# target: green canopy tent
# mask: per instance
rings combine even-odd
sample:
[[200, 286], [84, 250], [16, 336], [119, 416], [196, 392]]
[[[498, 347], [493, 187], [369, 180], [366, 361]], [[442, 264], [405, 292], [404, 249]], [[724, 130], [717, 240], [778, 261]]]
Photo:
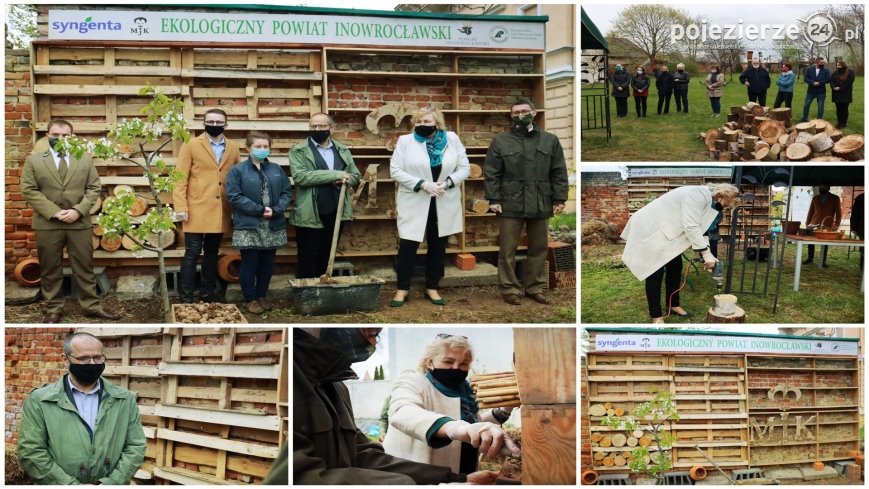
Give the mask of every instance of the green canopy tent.
[[582, 130], [591, 130], [602, 129], [606, 131], [608, 141], [611, 137], [612, 131], [609, 102], [609, 85], [605, 77], [608, 72], [609, 49], [608, 42], [581, 6], [581, 33], [582, 83], [595, 85], [599, 80], [603, 82], [601, 88], [589, 87], [582, 89], [582, 105], [583, 109]]

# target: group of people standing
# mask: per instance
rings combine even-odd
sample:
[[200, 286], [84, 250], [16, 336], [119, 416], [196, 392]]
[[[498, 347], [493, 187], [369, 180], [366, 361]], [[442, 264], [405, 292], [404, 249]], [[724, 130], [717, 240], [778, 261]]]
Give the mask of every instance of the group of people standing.
[[[815, 64], [805, 70], [804, 79], [808, 86], [801, 122], [807, 122], [811, 103], [817, 99], [817, 118], [823, 119], [826, 85], [831, 86], [832, 100], [836, 105], [837, 129], [844, 129], [847, 125], [855, 74], [844, 61], [836, 61], [836, 71], [830, 73], [825, 67], [825, 58], [817, 57]], [[650, 81], [643, 67], [638, 67], [635, 76], [631, 77], [620, 63], [611, 77], [612, 94], [616, 102], [616, 113], [619, 118], [627, 116], [627, 97], [631, 96], [629, 88], [633, 88], [637, 117], [645, 117]], [[675, 74], [670, 73], [667, 65], [661, 66], [655, 84], [658, 91], [658, 115], [668, 114], [671, 96], [676, 95], [677, 112], [688, 112], [688, 91], [690, 76], [683, 63], [679, 63]], [[754, 58], [739, 77], [739, 82], [746, 87], [748, 100], [765, 106], [767, 92], [771, 85], [770, 72], [760, 64], [759, 58]], [[720, 116], [721, 106], [720, 100], [726, 83], [718, 66], [711, 66], [704, 83], [711, 107], [711, 117]], [[790, 108], [793, 97], [795, 78], [791, 64], [783, 62], [780, 75], [776, 81], [778, 91], [773, 108], [784, 106]]]
[[[316, 278], [326, 273], [335, 227], [353, 219], [352, 201], [348, 197], [338, 209], [342, 187], [355, 188], [362, 178], [349, 148], [332, 137], [333, 117], [321, 112], [310, 117], [308, 137], [289, 149], [289, 163], [294, 189], [284, 169], [270, 160], [272, 139], [267, 133], [251, 132], [245, 140], [248, 158], [241, 159], [239, 145], [224, 134], [229, 125], [226, 111], [213, 107], [204, 114], [203, 133], [182, 146], [175, 167], [182, 176], [173, 189], [175, 219], [183, 224], [185, 251], [180, 270], [179, 293], [182, 303], [194, 302], [198, 263], [201, 259], [200, 301], [223, 302], [217, 291], [217, 270], [220, 245], [224, 235], [231, 232], [232, 246], [240, 252], [239, 280], [248, 313], [260, 314], [273, 308], [266, 299], [278, 249], [288, 244], [287, 227], [292, 223], [296, 228], [298, 266], [296, 278]], [[563, 211], [569, 190], [563, 150], [557, 137], [533, 122], [537, 111], [532, 101], [521, 99], [511, 106], [512, 128], [494, 137], [484, 163], [486, 197], [499, 222], [499, 282], [503, 299], [518, 306], [522, 293], [539, 303], [550, 304], [544, 293], [549, 217]], [[465, 149], [456, 133], [447, 131], [442, 111], [424, 106], [413, 115], [413, 133], [400, 137], [390, 163], [390, 172], [398, 186], [396, 205], [398, 232], [397, 291], [390, 305], [397, 308], [407, 302], [419, 243], [427, 241], [425, 298], [436, 305], [445, 305], [437, 286], [443, 276], [447, 237], [463, 231], [462, 183], [471, 170]], [[42, 275], [41, 286], [49, 308], [42, 322], [57, 323], [61, 319], [64, 302], [61, 292], [63, 246], [67, 246], [84, 313], [104, 319], [119, 319], [118, 315], [101, 309], [93, 270], [92, 223], [85, 217], [101, 191], [100, 179], [92, 160], [87, 154], [79, 159], [58, 152], [60, 138], [72, 136], [72, 124], [62, 119], [48, 123], [49, 149], [42, 154], [28, 156], [22, 175], [22, 192], [35, 211], [34, 221]], [[528, 234], [528, 254], [522, 283], [515, 274], [515, 255], [523, 227]], [[294, 203], [288, 219], [284, 216]]]

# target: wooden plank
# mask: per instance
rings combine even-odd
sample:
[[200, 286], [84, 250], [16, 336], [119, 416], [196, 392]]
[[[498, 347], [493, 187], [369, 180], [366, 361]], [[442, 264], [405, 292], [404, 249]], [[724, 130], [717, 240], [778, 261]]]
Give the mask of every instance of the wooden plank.
[[523, 404], [576, 404], [576, 328], [514, 328], [515, 368], [520, 395]]
[[[35, 84], [33, 87], [33, 94], [58, 95], [73, 95], [77, 96], [98, 95], [138, 95], [140, 89], [140, 85], [108, 85], [66, 84]], [[179, 95], [181, 92], [181, 88], [177, 86], [156, 86], [154, 87], [167, 95]]]
[[[589, 371], [626, 371], [634, 370], [621, 365], [597, 365], [593, 366], [588, 366]], [[664, 366], [649, 365], [647, 366], [636, 367], [635, 370], [642, 371], [666, 371], [671, 368]]]
[[111, 365], [107, 365], [105, 369], [105, 375], [133, 375], [138, 377], [159, 378], [160, 374], [157, 366], [133, 366]]
[[157, 335], [162, 334], [162, 328], [146, 327], [118, 328], [92, 327], [82, 327], [75, 330], [78, 332], [85, 332], [93, 335], [99, 338], [104, 337], [109, 338], [111, 337], [136, 336]]
[[[282, 345], [274, 342], [266, 342], [262, 343], [249, 343], [239, 344], [235, 346], [235, 352], [237, 356], [244, 356], [258, 354], [276, 354], [280, 352]], [[188, 358], [191, 357], [216, 357], [221, 355], [221, 345], [184, 345], [182, 348], [182, 357]]]
[[742, 394], [678, 394], [674, 396], [674, 400], [745, 400], [746, 396]]
[[224, 439], [212, 436], [208, 436], [165, 429], [156, 429], [156, 438], [176, 441], [204, 447], [217, 449], [241, 454], [273, 459], [278, 457], [280, 447], [248, 442]]
[[[277, 394], [275, 390], [233, 388], [230, 395], [233, 402], [273, 403], [277, 402]], [[180, 398], [210, 400], [218, 401], [220, 394], [219, 387], [202, 387], [180, 386], [177, 389], [177, 396]]]
[[146, 438], [150, 439], [154, 439], [155, 437], [156, 432], [157, 428], [147, 426], [143, 426], [143, 430]]
[[673, 377], [668, 375], [648, 376], [639, 375], [637, 376], [631, 376], [628, 375], [624, 376], [589, 376], [587, 381], [594, 382], [622, 382], [629, 381], [627, 382], [636, 381], [668, 381], [673, 380]]
[[292, 81], [317, 81], [322, 80], [322, 73], [318, 72], [300, 72], [278, 71], [255, 69], [251, 70], [245, 69], [208, 69], [200, 68], [186, 69], [181, 69], [181, 77], [202, 78], [237, 79], [241, 80], [260, 79]]
[[260, 415], [197, 408], [174, 405], [157, 405], [154, 410], [154, 414], [170, 418], [209, 422], [226, 425], [277, 431], [280, 426], [280, 419], [278, 416]]
[[207, 364], [191, 362], [163, 362], [159, 367], [160, 374], [167, 375], [201, 376], [216, 377], [245, 378], [272, 379], [277, 379], [279, 374], [279, 365], [266, 365], [231, 363], [207, 363]]
[[184, 485], [203, 485], [207, 484], [224, 485], [235, 485], [242, 483], [239, 481], [234, 481], [221, 480], [203, 473], [176, 467], [155, 467], [153, 474], [154, 476]]
[[[548, 409], [531, 409], [523, 405], [522, 413], [522, 441], [523, 451], [522, 462], [523, 468], [521, 480], [522, 484], [553, 484], [576, 485], [576, 411], [575, 404], [551, 405]], [[517, 373], [518, 371], [518, 354], [517, 356]]]
[[180, 76], [181, 70], [177, 68], [154, 66], [129, 66], [83, 65], [33, 65], [33, 73], [51, 75], [93, 75], [97, 70], [101, 75], [108, 76], [122, 76], [126, 75], [131, 76]]
[[[227, 469], [241, 473], [259, 477], [265, 477], [270, 467], [270, 463], [266, 461], [254, 459], [249, 456], [232, 455], [227, 458]], [[217, 461], [216, 456], [216, 450], [185, 445], [176, 445], [176, 460], [199, 465], [208, 465], [214, 467]]]
[[154, 405], [143, 405], [139, 404], [138, 407], [139, 407], [140, 415], [143, 416], [151, 416], [155, 415], [155, 410], [156, 406]]
[[308, 99], [309, 95], [310, 89], [306, 88], [258, 88], [258, 94], [260, 99]]

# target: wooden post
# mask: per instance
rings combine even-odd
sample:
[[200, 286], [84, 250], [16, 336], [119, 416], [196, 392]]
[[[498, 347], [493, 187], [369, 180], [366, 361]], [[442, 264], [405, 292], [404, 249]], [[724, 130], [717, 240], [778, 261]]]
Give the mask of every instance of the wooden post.
[[515, 328], [514, 334], [515, 368], [520, 397], [522, 401], [522, 457], [523, 465], [522, 484], [549, 484], [576, 485], [576, 330], [572, 328]]

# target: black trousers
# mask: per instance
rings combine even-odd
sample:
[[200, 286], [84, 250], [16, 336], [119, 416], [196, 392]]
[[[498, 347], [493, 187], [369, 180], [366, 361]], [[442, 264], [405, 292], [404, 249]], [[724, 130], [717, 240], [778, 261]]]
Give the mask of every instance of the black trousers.
[[846, 126], [848, 121], [849, 113], [849, 102], [836, 102], [837, 126], [842, 127]]
[[774, 108], [779, 108], [784, 102], [785, 107], [791, 108], [792, 104], [793, 92], [786, 92], [778, 91], [774, 104]]
[[[815, 250], [815, 245], [809, 243], [808, 248], [808, 253], [807, 260], [811, 262], [814, 258]], [[822, 251], [822, 264], [826, 264], [827, 257], [827, 253], [829, 248], [830, 247], [821, 245]]]
[[647, 97], [634, 97], [635, 101], [635, 106], [638, 117], [645, 117], [647, 109]]
[[[323, 228], [296, 227], [297, 253], [298, 264], [297, 269], [297, 278], [314, 278], [319, 277], [325, 273], [328, 266], [329, 257], [337, 212], [319, 215]], [[339, 227], [339, 241], [344, 225]]]
[[673, 93], [675, 94], [675, 100], [677, 109], [677, 113], [681, 111], [687, 113], [688, 111], [688, 94], [687, 89], [684, 91], [677, 90]]
[[665, 302], [670, 300], [671, 293], [673, 295], [669, 307], [677, 307], [680, 305], [679, 298], [679, 293], [673, 293], [679, 288], [682, 271], [682, 256], [678, 255], [669, 262], [663, 267], [656, 271], [645, 280], [645, 288], [650, 317], [655, 318], [663, 316], [661, 301], [661, 291], [662, 279], [666, 276], [665, 280], [666, 294], [664, 298]]
[[659, 95], [657, 109], [657, 113], [660, 115], [662, 112], [662, 106], [665, 114], [669, 113], [670, 103], [671, 98], [673, 93], [664, 94], [662, 95], [659, 91]]
[[201, 268], [201, 277], [200, 298], [204, 301], [212, 300], [216, 289], [217, 281], [217, 268], [219, 247], [223, 236], [223, 233], [185, 233], [185, 253], [180, 266], [180, 288], [179, 295], [183, 303], [192, 303], [194, 299], [194, 294], [197, 260], [204, 250]]
[[[440, 279], [444, 276], [444, 262], [446, 254], [447, 237], [438, 237], [437, 212], [435, 198], [433, 197], [430, 203], [426, 227], [426, 238], [427, 245], [425, 287], [434, 290], [438, 289]], [[410, 240], [400, 239], [396, 266], [397, 278], [397, 290], [409, 290], [411, 285], [417, 252], [420, 242]]]
[[765, 91], [761, 93], [748, 93], [749, 101], [752, 102], [756, 102], [763, 106], [767, 105], [766, 104], [766, 93]]
[[628, 110], [627, 97], [614, 97], [616, 102], [616, 109], [617, 117], [623, 117], [627, 116]]

